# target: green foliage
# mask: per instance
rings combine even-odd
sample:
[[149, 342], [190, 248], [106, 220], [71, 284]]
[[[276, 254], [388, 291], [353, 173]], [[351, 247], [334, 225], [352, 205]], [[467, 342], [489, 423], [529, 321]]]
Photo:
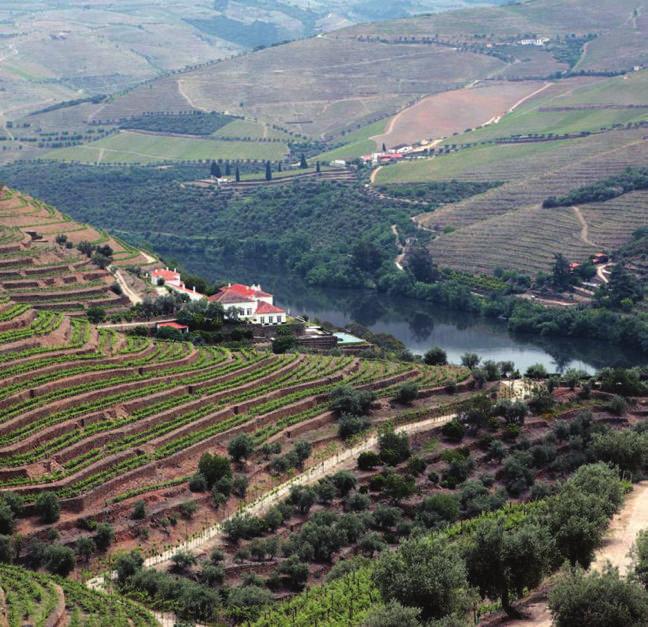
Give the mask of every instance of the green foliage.
[[414, 382], [408, 382], [399, 386], [394, 396], [394, 400], [399, 403], [404, 404], [411, 404], [418, 396], [419, 389], [417, 384]]
[[208, 113], [197, 111], [193, 111], [189, 113], [151, 113], [143, 115], [134, 116], [120, 122], [120, 128], [166, 133], [196, 135], [210, 135], [236, 118], [221, 113], [213, 112]]
[[640, 168], [628, 167], [622, 173], [583, 187], [574, 190], [565, 196], [557, 197], [549, 197], [543, 201], [543, 208], [549, 208], [561, 206], [569, 206], [593, 202], [603, 202], [632, 191], [648, 189], [648, 168]]
[[379, 436], [378, 442], [380, 459], [386, 464], [391, 466], [395, 466], [409, 458], [410, 454], [409, 439], [406, 433], [398, 433], [392, 428], [386, 428]]
[[36, 512], [42, 522], [46, 524], [51, 524], [57, 521], [60, 516], [60, 504], [56, 495], [51, 492], [42, 492], [37, 496], [35, 503]]
[[135, 504], [132, 512], [131, 517], [135, 520], [142, 520], [146, 518], [146, 505], [144, 501], [138, 500]]
[[240, 433], [231, 440], [228, 446], [228, 452], [233, 462], [238, 463], [245, 459], [249, 458], [254, 453], [254, 442], [251, 436], [246, 433]]
[[447, 354], [442, 348], [438, 347], [433, 347], [426, 352], [423, 358], [425, 363], [429, 365], [447, 365]]
[[96, 324], [100, 323], [104, 321], [106, 317], [106, 313], [104, 309], [99, 306], [93, 305], [87, 308], [86, 314], [87, 318], [91, 323]]
[[101, 551], [106, 551], [113, 542], [115, 538], [115, 534], [111, 525], [107, 523], [99, 523], [96, 527], [94, 539], [94, 542], [97, 548]]
[[571, 627], [575, 625], [588, 625], [588, 627], [622, 627], [643, 625], [648, 623], [648, 593], [638, 583], [622, 579], [616, 569], [608, 566], [601, 572], [584, 573], [580, 568], [567, 569], [549, 594], [549, 605], [557, 627]]
[[46, 547], [44, 554], [45, 563], [45, 567], [50, 573], [66, 577], [74, 568], [76, 562], [74, 552], [71, 548], [57, 544], [53, 544]]
[[531, 589], [537, 586], [549, 569], [553, 551], [552, 540], [547, 529], [541, 526], [527, 523], [510, 530], [506, 529], [502, 520], [485, 520], [477, 525], [466, 551], [466, 560], [469, 582], [478, 588], [483, 598], [500, 598], [503, 607], [509, 614], [513, 614], [510, 600], [512, 595], [521, 596], [526, 588]]
[[382, 553], [375, 566], [373, 573], [373, 581], [386, 601], [394, 601], [409, 607], [421, 608], [423, 619], [438, 618], [466, 609], [467, 593], [468, 588], [465, 566], [456, 551], [448, 542], [441, 540], [415, 539], [403, 543], [397, 552], [386, 551]]
[[648, 589], [648, 530], [644, 529], [638, 533], [631, 552], [632, 558], [632, 576], [646, 589]]
[[371, 451], [365, 451], [359, 455], [357, 461], [357, 465], [360, 470], [370, 470], [374, 468], [382, 463], [380, 457], [375, 452]]
[[460, 442], [463, 438], [465, 434], [465, 426], [456, 418], [443, 425], [441, 431], [444, 437], [450, 441], [455, 443]]
[[396, 602], [391, 602], [384, 606], [379, 606], [371, 610], [367, 616], [361, 624], [361, 627], [420, 627], [421, 624], [419, 620], [421, 609], [410, 607], [405, 607]]
[[366, 415], [369, 411], [373, 402], [376, 398], [375, 393], [369, 390], [359, 390], [347, 385], [343, 385], [335, 388], [329, 395], [329, 400], [331, 409], [341, 415], [348, 414], [358, 416]]
[[204, 478], [209, 489], [220, 480], [225, 477], [231, 477], [232, 473], [230, 463], [227, 458], [217, 455], [213, 455], [209, 453], [205, 453], [199, 460], [198, 469], [199, 472]]

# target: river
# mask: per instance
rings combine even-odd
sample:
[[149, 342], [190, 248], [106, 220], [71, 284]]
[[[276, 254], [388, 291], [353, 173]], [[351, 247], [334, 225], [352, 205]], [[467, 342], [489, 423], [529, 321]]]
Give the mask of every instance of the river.
[[354, 320], [376, 332], [388, 333], [400, 339], [411, 352], [422, 354], [431, 347], [438, 346], [445, 350], [451, 363], [460, 363], [461, 355], [467, 352], [477, 353], [483, 360], [512, 361], [522, 373], [529, 365], [541, 363], [549, 370], [562, 372], [568, 368], [580, 368], [591, 373], [606, 366], [634, 366], [645, 362], [641, 355], [631, 350], [599, 341], [565, 338], [550, 338], [510, 334], [504, 321], [485, 319], [480, 316], [438, 306], [433, 303], [390, 297], [371, 290], [340, 290], [319, 288], [306, 285], [301, 279], [284, 274], [242, 267], [225, 271], [200, 259], [182, 259], [187, 269], [215, 281], [260, 283], [264, 289], [274, 294], [276, 303], [294, 314], [305, 314], [311, 319], [330, 322], [341, 327]]

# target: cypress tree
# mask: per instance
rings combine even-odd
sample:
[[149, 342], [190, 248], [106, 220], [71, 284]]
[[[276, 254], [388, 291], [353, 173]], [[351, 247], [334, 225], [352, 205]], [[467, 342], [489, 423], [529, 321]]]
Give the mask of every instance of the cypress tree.
[[321, 165], [319, 161], [317, 161], [316, 164], [316, 172], [319, 173], [321, 172]]
[[231, 167], [229, 161], [225, 163], [225, 174], [226, 176], [230, 176], [231, 174]]
[[236, 182], [240, 182], [240, 172], [238, 164], [236, 166], [235, 172], [235, 176]]
[[265, 173], [265, 179], [268, 181], [272, 180], [272, 172], [270, 160], [266, 162]]
[[303, 169], [307, 169], [308, 167], [308, 163], [304, 154], [302, 152], [300, 160], [300, 168]]

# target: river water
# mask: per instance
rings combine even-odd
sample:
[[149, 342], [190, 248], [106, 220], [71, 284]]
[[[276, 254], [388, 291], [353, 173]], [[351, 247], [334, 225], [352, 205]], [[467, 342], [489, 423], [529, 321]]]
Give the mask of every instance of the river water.
[[590, 372], [608, 366], [634, 366], [645, 362], [641, 355], [628, 349], [602, 342], [578, 339], [514, 335], [508, 331], [506, 322], [486, 319], [474, 314], [448, 309], [431, 303], [392, 297], [369, 290], [343, 290], [325, 289], [308, 286], [300, 279], [284, 274], [244, 267], [224, 269], [201, 259], [182, 259], [187, 269], [215, 281], [260, 283], [264, 289], [274, 294], [276, 303], [294, 314], [306, 314], [311, 319], [330, 322], [341, 327], [354, 320], [376, 332], [389, 333], [403, 342], [414, 353], [421, 354], [434, 346], [439, 346], [445, 350], [451, 363], [459, 363], [461, 355], [467, 352], [477, 353], [483, 360], [512, 361], [521, 372], [533, 364], [541, 363], [550, 371], [563, 371], [568, 368], [580, 368]]

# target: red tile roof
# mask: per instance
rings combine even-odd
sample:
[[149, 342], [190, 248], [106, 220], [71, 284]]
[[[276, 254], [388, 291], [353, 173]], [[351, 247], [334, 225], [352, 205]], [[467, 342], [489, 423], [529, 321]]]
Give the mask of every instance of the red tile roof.
[[256, 314], [285, 314], [285, 310], [270, 304], [262, 301], [263, 302], [259, 302], [256, 312]]
[[171, 328], [179, 330], [188, 330], [189, 328], [188, 326], [175, 322], [164, 322], [157, 324], [158, 328], [162, 327], [167, 328]]
[[230, 291], [237, 294], [251, 298], [270, 297], [272, 295], [261, 290], [258, 290], [246, 285], [242, 284], [233, 284], [223, 288], [221, 291]]
[[180, 274], [174, 271], [166, 269], [156, 269], [151, 272], [152, 277], [159, 278], [163, 278], [165, 281], [178, 280], [180, 279]]
[[209, 302], [216, 302], [224, 304], [255, 302], [255, 299], [229, 290], [230, 289], [224, 289], [208, 298]]

